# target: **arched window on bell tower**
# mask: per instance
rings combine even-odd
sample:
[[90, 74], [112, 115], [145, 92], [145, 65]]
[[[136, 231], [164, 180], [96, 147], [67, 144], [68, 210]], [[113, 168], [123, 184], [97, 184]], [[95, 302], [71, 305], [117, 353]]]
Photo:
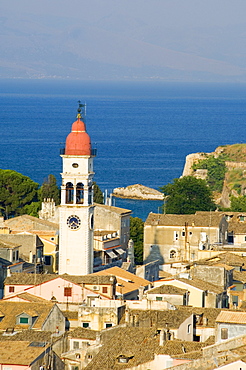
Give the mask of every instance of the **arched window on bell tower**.
[[91, 185], [89, 185], [88, 190], [88, 203], [90, 206], [93, 202], [93, 198], [92, 200], [93, 194], [93, 186]]
[[84, 187], [83, 183], [77, 183], [76, 190], [76, 204], [83, 204], [84, 202]]
[[71, 204], [73, 203], [74, 191], [74, 187], [72, 183], [71, 182], [67, 182], [69, 183], [66, 183], [66, 204]]

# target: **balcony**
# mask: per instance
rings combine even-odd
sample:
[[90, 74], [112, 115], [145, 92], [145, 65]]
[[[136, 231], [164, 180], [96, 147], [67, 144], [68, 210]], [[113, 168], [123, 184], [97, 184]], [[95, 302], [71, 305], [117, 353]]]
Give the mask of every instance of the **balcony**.
[[[97, 154], [97, 149], [96, 148], [92, 148], [91, 151], [91, 156], [95, 157]], [[61, 148], [60, 149], [60, 155], [65, 155], [65, 147]]]

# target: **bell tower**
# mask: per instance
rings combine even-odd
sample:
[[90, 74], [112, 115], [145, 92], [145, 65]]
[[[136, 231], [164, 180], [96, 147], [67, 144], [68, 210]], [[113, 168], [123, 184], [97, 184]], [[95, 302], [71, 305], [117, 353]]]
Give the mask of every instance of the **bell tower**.
[[86, 127], [82, 117], [82, 109], [86, 107], [79, 102], [77, 119], [72, 125], [72, 129], [66, 139], [65, 149], [61, 155], [63, 164], [61, 194], [61, 204], [59, 208], [59, 274], [66, 273], [72, 275], [85, 275], [93, 272], [93, 231], [94, 225], [93, 186], [93, 159], [96, 153], [91, 147], [91, 143], [90, 138], [86, 131]]

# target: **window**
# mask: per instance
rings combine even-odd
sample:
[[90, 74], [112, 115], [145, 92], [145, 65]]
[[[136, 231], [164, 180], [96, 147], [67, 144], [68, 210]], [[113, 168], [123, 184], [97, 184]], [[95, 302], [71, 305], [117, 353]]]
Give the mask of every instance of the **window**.
[[83, 322], [82, 325], [83, 328], [89, 328], [90, 326], [89, 327], [90, 323], [88, 322]]
[[72, 295], [72, 288], [70, 287], [64, 287], [64, 296], [67, 297], [71, 297]]
[[13, 293], [15, 291], [15, 287], [13, 286], [9, 286], [9, 293]]
[[185, 237], [185, 231], [182, 231], [182, 237]]
[[228, 339], [228, 329], [226, 328], [221, 328], [221, 339], [225, 339], [223, 340]]
[[70, 182], [69, 181], [66, 185], [66, 203], [68, 204], [72, 204], [73, 202], [74, 192], [74, 188], [72, 183]]
[[102, 287], [102, 293], [108, 293], [108, 288], [106, 287]]
[[88, 189], [88, 203], [89, 205], [92, 204], [92, 197], [93, 191], [93, 187], [90, 185]]
[[73, 341], [73, 349], [79, 349], [79, 342], [77, 341]]
[[191, 324], [188, 324], [187, 329], [187, 333], [190, 334], [191, 332]]
[[176, 258], [176, 251], [175, 250], [171, 250], [170, 253], [170, 257], [169, 258], [171, 259]]
[[105, 326], [105, 328], [109, 328], [112, 327], [112, 323], [106, 323]]
[[244, 221], [245, 217], [243, 216], [239, 216], [239, 219], [242, 223]]
[[14, 263], [15, 259], [15, 251], [13, 251], [13, 259], [12, 257]]
[[178, 232], [176, 231], [174, 231], [174, 241], [177, 240], [178, 240]]
[[20, 317], [19, 321], [21, 325], [22, 324], [28, 324], [28, 321], [29, 323], [28, 317]]
[[156, 296], [156, 301], [162, 301], [162, 297], [160, 296]]
[[83, 183], [78, 183], [76, 187], [76, 203], [79, 204], [83, 204], [84, 200], [84, 187]]
[[51, 266], [49, 265], [53, 264], [51, 262], [52, 257], [48, 255], [44, 256], [45, 261], [45, 265]]
[[233, 295], [232, 298], [232, 302], [233, 306], [238, 306], [238, 296], [234, 295], [236, 296]]

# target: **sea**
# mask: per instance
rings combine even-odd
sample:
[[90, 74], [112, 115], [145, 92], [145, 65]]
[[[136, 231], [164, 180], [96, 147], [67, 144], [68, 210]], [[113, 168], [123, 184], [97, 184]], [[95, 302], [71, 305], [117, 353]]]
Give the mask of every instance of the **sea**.
[[[107, 82], [103, 81], [39, 80], [6, 79], [0, 81], [0, 122], [1, 126], [0, 145], [0, 168], [14, 170], [28, 176], [41, 185], [50, 173], [55, 175], [59, 186], [61, 182], [61, 159], [59, 153], [71, 129], [71, 125], [76, 119], [78, 100], [86, 104], [86, 126], [94, 148], [97, 148], [97, 155], [94, 161], [95, 180], [102, 190], [109, 195], [114, 188], [136, 184], [140, 184], [157, 189], [182, 175], [185, 159], [188, 154], [198, 152], [210, 152], [220, 145], [246, 142], [246, 84], [229, 84], [162, 82], [153, 81], [147, 82]], [[139, 217], [145, 220], [149, 212], [161, 212], [162, 201], [141, 201], [113, 198], [113, 205], [132, 210], [134, 217]]]

